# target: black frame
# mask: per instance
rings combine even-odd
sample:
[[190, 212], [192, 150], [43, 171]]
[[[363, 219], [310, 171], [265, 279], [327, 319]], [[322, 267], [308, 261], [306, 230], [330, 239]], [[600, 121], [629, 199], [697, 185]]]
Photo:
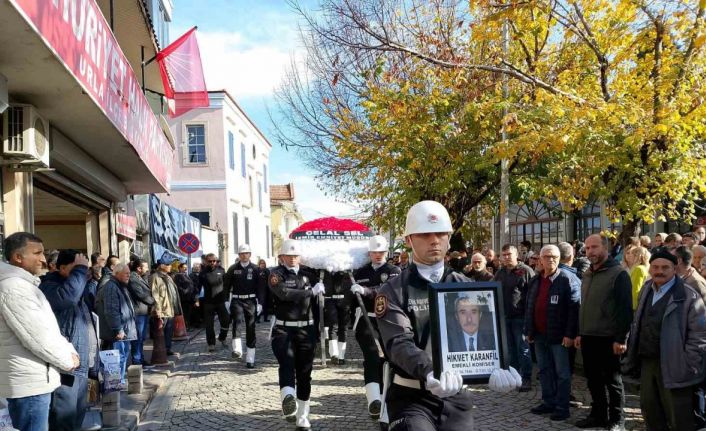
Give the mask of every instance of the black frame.
[[[448, 293], [467, 292], [492, 291], [494, 300], [494, 311], [495, 326], [498, 331], [498, 336], [496, 348], [499, 354], [500, 368], [507, 368], [509, 364], [509, 355], [506, 332], [506, 321], [504, 313], [503, 291], [500, 282], [464, 282], [462, 283], [433, 283], [429, 285], [429, 298], [431, 329], [432, 354], [434, 375], [438, 379], [442, 371], [441, 367], [443, 363], [442, 356], [441, 329], [440, 325], [441, 319], [438, 301], [438, 295]], [[463, 375], [464, 384], [471, 384], [488, 383], [491, 374], [484, 374], [470, 375]]]

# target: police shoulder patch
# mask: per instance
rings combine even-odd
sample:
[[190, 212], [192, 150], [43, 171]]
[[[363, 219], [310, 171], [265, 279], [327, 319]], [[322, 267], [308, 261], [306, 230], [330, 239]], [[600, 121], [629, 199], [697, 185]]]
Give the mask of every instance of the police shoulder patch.
[[382, 273], [380, 278], [383, 283], [386, 282], [389, 276], [387, 273]]
[[388, 304], [386, 295], [378, 294], [375, 299], [375, 306], [374, 306], [376, 317], [379, 318], [383, 317], [386, 313], [388, 309]]
[[270, 276], [269, 283], [270, 281], [270, 285], [274, 286], [278, 284], [280, 282], [280, 278], [279, 277], [276, 273], [272, 273]]

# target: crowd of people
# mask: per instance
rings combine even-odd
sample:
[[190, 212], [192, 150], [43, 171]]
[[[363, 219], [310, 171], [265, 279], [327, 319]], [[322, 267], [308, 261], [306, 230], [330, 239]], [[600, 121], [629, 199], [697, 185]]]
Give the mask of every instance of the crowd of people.
[[572, 400], [571, 383], [577, 348], [581, 350], [584, 373], [592, 399], [590, 415], [575, 424], [580, 428], [623, 429], [625, 396], [621, 375], [639, 377], [641, 408], [649, 430], [690, 430], [704, 427], [704, 350], [706, 346], [706, 279], [706, 228], [697, 225], [692, 232], [654, 235], [630, 238], [624, 245], [599, 234], [589, 236], [584, 243], [580, 242], [545, 245], [536, 250], [527, 241], [517, 246], [506, 244], [498, 254], [491, 249], [447, 253], [445, 260], [455, 271], [474, 281], [497, 281], [502, 285], [506, 334], [511, 365], [520, 371], [523, 381], [519, 391], [530, 391], [532, 384], [533, 355], [537, 364], [543, 402], [531, 411], [536, 414], [549, 414], [552, 420], [567, 420]]
[[[448, 234], [437, 227], [411, 229], [409, 218], [405, 240], [409, 249], [386, 260], [387, 243], [382, 236], [370, 239], [370, 263], [339, 284], [353, 295], [361, 295], [370, 324], [358, 326], [361, 314], [355, 316], [356, 338], [364, 353], [365, 391], [371, 417], [383, 416], [382, 358], [400, 352], [390, 363], [397, 374], [391, 388], [404, 387], [391, 411], [404, 418], [413, 393], [422, 398], [426, 387], [434, 404], [459, 396], [459, 376], [450, 374], [437, 381], [429, 372], [429, 346], [419, 347], [415, 328], [429, 316], [398, 304], [396, 289], [408, 290], [438, 281], [497, 281], [501, 286], [510, 369], [491, 375], [491, 387], [502, 392], [514, 387], [522, 393], [532, 389], [534, 360], [538, 371], [542, 402], [531, 411], [557, 421], [567, 420], [572, 402], [571, 383], [577, 350], [581, 352], [583, 370], [592, 399], [590, 414], [575, 424], [581, 428], [624, 429], [625, 395], [621, 375], [640, 378], [640, 403], [649, 430], [686, 430], [704, 426], [704, 351], [706, 347], [706, 231], [702, 225], [687, 233], [636, 237], [621, 245], [597, 233], [581, 242], [550, 244], [535, 248], [531, 243], [505, 244], [498, 253], [491, 249], [448, 252]], [[280, 265], [269, 270], [262, 259], [255, 265], [248, 245], [238, 248], [238, 261], [226, 270], [215, 254], [207, 254], [190, 269], [166, 255], [153, 266], [138, 258], [123, 264], [117, 256], [85, 255], [72, 250], [45, 251], [40, 237], [21, 231], [4, 240], [5, 262], [0, 262], [0, 397], [6, 398], [14, 427], [20, 430], [79, 429], [86, 411], [88, 381], [98, 376], [101, 349], [119, 351], [123, 390], [128, 364], [148, 366], [143, 348], [150, 329], [163, 331], [167, 355], [171, 355], [175, 316], [182, 316], [189, 327], [205, 326], [208, 350], [216, 350], [216, 339], [238, 359], [244, 355], [247, 368], [255, 367], [255, 322], [272, 318], [272, 348], [279, 362], [283, 414], [307, 430], [312, 362], [319, 337], [313, 321], [323, 317], [330, 326], [338, 324], [338, 334], [328, 333], [342, 363], [346, 351], [339, 338], [350, 320], [335, 321], [315, 311], [316, 298], [337, 300], [340, 292], [329, 290], [320, 274], [299, 264], [300, 249], [296, 240], [286, 240], [280, 251]], [[443, 221], [449, 215], [432, 204], [411, 211], [426, 211]], [[424, 288], [415, 305], [426, 301]], [[216, 335], [215, 319], [221, 324]], [[233, 341], [226, 343], [230, 329]]]
[[[236, 297], [243, 283], [230, 275], [241, 272], [233, 266], [226, 276], [214, 254], [208, 254], [187, 273], [187, 266], [166, 254], [150, 268], [148, 262], [135, 257], [125, 264], [115, 255], [104, 257], [98, 252], [88, 257], [74, 250], [44, 250], [42, 239], [30, 233], [18, 231], [4, 239], [4, 262], [0, 260], [0, 397], [6, 399], [13, 426], [20, 431], [77, 430], [81, 428], [88, 406], [89, 379], [99, 380], [101, 350], [116, 350], [119, 354], [121, 381], [118, 389], [127, 390], [127, 369], [129, 365], [150, 366], [144, 354], [144, 341], [157, 330], [163, 335], [167, 355], [173, 357], [172, 342], [176, 317], [182, 316], [189, 327], [205, 325], [209, 340], [209, 350], [214, 349], [213, 314], [218, 314], [221, 319], [221, 341], [225, 340], [229, 323], [233, 321], [234, 356], [240, 347], [236, 329], [242, 302]], [[266, 287], [267, 274], [266, 263], [262, 259], [257, 267], [251, 264], [245, 283], [254, 278], [256, 292], [265, 294], [254, 298], [253, 312], [246, 317], [248, 337], [248, 367], [254, 367], [254, 315], [263, 311], [258, 302], [265, 304], [269, 297]], [[241, 246], [238, 265], [248, 263], [250, 255], [249, 247]], [[235, 295], [230, 313], [221, 313], [227, 306], [232, 291]], [[214, 281], [218, 279], [221, 291], [216, 291]], [[264, 310], [266, 319], [271, 310], [271, 306]]]

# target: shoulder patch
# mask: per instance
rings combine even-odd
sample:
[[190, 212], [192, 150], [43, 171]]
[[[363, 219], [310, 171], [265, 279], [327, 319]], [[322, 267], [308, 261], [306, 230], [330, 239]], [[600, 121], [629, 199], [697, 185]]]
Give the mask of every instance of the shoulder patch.
[[386, 295], [378, 294], [375, 299], [375, 308], [374, 306], [376, 317], [379, 318], [383, 317], [386, 313], [388, 309], [388, 303]]
[[269, 279], [270, 285], [274, 286], [278, 284], [280, 281], [280, 279], [276, 273], [272, 273]]

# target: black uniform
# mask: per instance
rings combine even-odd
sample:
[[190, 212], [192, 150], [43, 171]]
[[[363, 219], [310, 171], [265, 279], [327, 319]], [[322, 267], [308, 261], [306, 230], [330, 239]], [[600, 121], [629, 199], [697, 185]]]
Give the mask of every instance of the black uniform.
[[230, 307], [230, 311], [232, 323], [232, 331], [233, 339], [238, 338], [237, 326], [239, 322], [244, 321], [246, 330], [246, 347], [251, 348], [255, 348], [256, 343], [255, 328], [255, 319], [257, 315], [257, 303], [264, 304], [264, 291], [266, 286], [262, 284], [263, 281], [260, 276], [260, 270], [256, 265], [251, 262], [243, 268], [241, 262], [237, 262], [228, 269], [226, 276], [226, 283], [232, 296]]
[[226, 308], [225, 303], [229, 297], [229, 292], [224, 282], [225, 272], [223, 268], [219, 267], [211, 269], [206, 265], [199, 274], [199, 284], [204, 290], [204, 296], [202, 305], [204, 314], [207, 342], [209, 346], [215, 345], [214, 315], [218, 315], [220, 326], [219, 341], [225, 341], [227, 337], [230, 317]]
[[313, 321], [312, 308], [315, 299], [310, 288], [318, 282], [318, 275], [307, 267], [301, 266], [297, 274], [282, 264], [271, 270], [269, 280], [269, 286], [274, 298], [276, 323], [272, 332], [272, 348], [279, 364], [279, 388], [290, 387], [296, 387], [297, 399], [304, 401], [309, 400], [311, 389], [311, 377], [316, 339], [316, 328]]
[[336, 329], [337, 341], [342, 343], [346, 342], [346, 333], [350, 315], [350, 306], [351, 300], [350, 293], [350, 289], [352, 285], [349, 273], [341, 271], [333, 273], [333, 274], [326, 270], [323, 282], [325, 286], [325, 290], [324, 295], [325, 299], [324, 320], [325, 327], [329, 328], [329, 338], [330, 342], [335, 342], [333, 335], [335, 325]]
[[383, 283], [399, 275], [402, 271], [396, 266], [386, 263], [376, 269], [370, 263], [354, 272], [354, 278], [356, 283], [364, 287], [365, 291], [362, 297], [365, 308], [365, 312], [369, 314], [370, 320], [374, 328], [372, 333], [364, 321], [362, 316], [355, 327], [355, 333], [356, 339], [363, 353], [364, 359], [364, 376], [365, 384], [372, 383], [378, 383], [382, 391], [382, 368], [383, 362], [379, 354], [375, 340], [379, 338], [374, 311], [374, 299]]
[[262, 316], [265, 321], [269, 321], [270, 316], [272, 316], [274, 312], [273, 296], [270, 291], [268, 287], [268, 283], [270, 272], [269, 268], [261, 268], [259, 274], [261, 282], [261, 286], [263, 286], [264, 303], [261, 303], [262, 307]]
[[[375, 311], [384, 349], [395, 375], [418, 382], [421, 389], [410, 388], [393, 382], [387, 393], [386, 400], [390, 426], [389, 431], [411, 430], [418, 431], [471, 431], [473, 427], [472, 406], [469, 392], [462, 391], [453, 396], [441, 399], [425, 389], [426, 376], [433, 371], [431, 351], [428, 281], [420, 276], [416, 264], [412, 263], [400, 276], [392, 278], [382, 286], [375, 300]], [[455, 272], [449, 268], [445, 268], [442, 282], [467, 281], [465, 277]]]

